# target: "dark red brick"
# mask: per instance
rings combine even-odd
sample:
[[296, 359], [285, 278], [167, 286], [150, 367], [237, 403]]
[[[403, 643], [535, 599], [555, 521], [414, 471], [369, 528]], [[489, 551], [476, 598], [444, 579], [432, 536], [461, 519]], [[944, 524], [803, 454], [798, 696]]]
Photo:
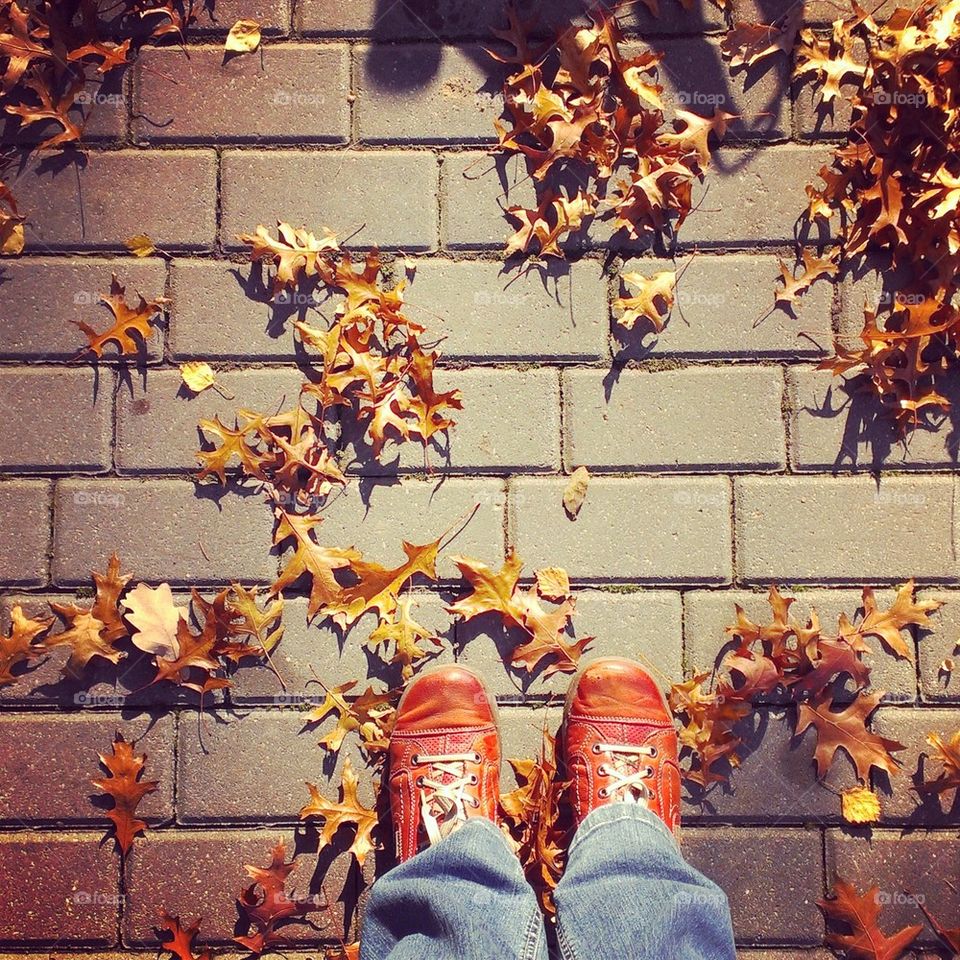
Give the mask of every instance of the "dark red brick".
[[68, 943], [111, 944], [115, 942], [120, 903], [118, 858], [109, 845], [100, 843], [101, 834], [95, 831], [86, 833], [0, 833], [0, 860], [3, 864], [4, 889], [3, 907], [0, 911], [0, 942], [21, 944], [50, 943], [60, 946]]
[[111, 756], [114, 733], [119, 732], [134, 744], [135, 753], [148, 755], [142, 780], [159, 780], [158, 790], [145, 796], [138, 809], [138, 815], [153, 824], [173, 817], [173, 716], [139, 716], [125, 721], [122, 716], [97, 713], [63, 716], [40, 713], [10, 713], [0, 716], [0, 739], [4, 744], [5, 778], [0, 790], [0, 821], [26, 827], [32, 821], [93, 822], [108, 826], [103, 812], [110, 806], [90, 780], [107, 775], [98, 764], [97, 754]]

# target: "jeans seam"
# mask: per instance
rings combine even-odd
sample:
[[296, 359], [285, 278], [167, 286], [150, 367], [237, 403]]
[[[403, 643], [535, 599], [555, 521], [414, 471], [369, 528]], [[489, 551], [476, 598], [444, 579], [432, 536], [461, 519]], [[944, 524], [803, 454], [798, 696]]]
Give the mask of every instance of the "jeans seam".
[[519, 960], [536, 960], [538, 947], [539, 947], [543, 926], [542, 917], [539, 907], [535, 906], [534, 910], [528, 923], [526, 932], [524, 938]]
[[565, 932], [561, 918], [558, 916], [557, 929], [557, 944], [559, 948], [562, 960], [579, 960], [578, 954], [568, 939]]

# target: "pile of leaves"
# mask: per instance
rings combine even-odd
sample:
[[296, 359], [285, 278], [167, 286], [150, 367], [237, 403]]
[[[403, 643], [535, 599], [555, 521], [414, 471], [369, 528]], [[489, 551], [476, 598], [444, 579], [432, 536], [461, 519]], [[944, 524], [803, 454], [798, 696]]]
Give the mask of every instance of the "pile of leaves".
[[774, 584], [767, 594], [772, 616], [768, 623], [754, 624], [737, 604], [737, 621], [725, 631], [737, 644], [723, 655], [715, 671], [702, 672], [672, 687], [668, 701], [681, 724], [680, 736], [681, 752], [691, 760], [684, 779], [699, 788], [726, 782], [732, 770], [740, 764], [743, 739], [737, 729], [759, 703], [776, 699], [790, 705], [797, 735], [812, 727], [816, 736], [815, 758], [818, 776], [824, 778], [840, 749], [850, 757], [860, 780], [867, 783], [872, 767], [893, 775], [900, 767], [894, 755], [904, 745], [871, 732], [866, 724], [884, 694], [867, 690], [871, 669], [863, 656], [875, 653], [867, 638], [878, 640], [885, 651], [898, 658], [913, 659], [913, 653], [899, 632], [906, 627], [931, 627], [929, 615], [943, 604], [938, 600], [916, 600], [912, 580], [901, 587], [890, 607], [881, 610], [870, 587], [862, 590], [862, 617], [852, 620], [842, 613], [835, 631], [825, 630], [814, 609], [805, 624], [791, 617], [792, 598], [782, 596]]
[[[561, 241], [586, 231], [595, 219], [610, 221], [611, 230], [634, 241], [671, 240], [691, 209], [693, 183], [702, 179], [709, 160], [709, 134], [722, 138], [732, 115], [717, 110], [711, 119], [677, 110], [673, 131], [665, 126], [663, 88], [655, 79], [663, 55], [649, 50], [629, 59], [620, 52], [622, 37], [616, 17], [595, 6], [590, 12], [591, 27], [567, 27], [553, 43], [540, 45], [527, 38], [532, 24], [523, 21], [510, 9], [508, 29], [495, 32], [513, 51], [489, 53], [510, 68], [503, 88], [507, 121], [494, 121], [499, 140], [493, 152], [522, 155], [536, 189], [537, 205], [533, 210], [514, 205], [507, 208], [506, 215], [520, 226], [507, 242], [506, 253], [562, 257]], [[564, 188], [571, 182], [577, 184], [576, 193]]]
[[[33, 149], [37, 151], [74, 147], [80, 142], [91, 104], [96, 105], [102, 82], [130, 64], [144, 44], [172, 39], [183, 44], [186, 29], [195, 19], [195, 0], [123, 0], [107, 5], [91, 0], [38, 0], [19, 3], [15, 0], [0, 0], [0, 107], [6, 116], [17, 118], [19, 130], [33, 137], [33, 127], [40, 128]], [[0, 182], [0, 217], [0, 253], [17, 255], [24, 249], [23, 219], [9, 190]]]
[[195, 588], [192, 593], [194, 619], [201, 623], [197, 633], [191, 625], [190, 611], [175, 604], [169, 583], [153, 588], [142, 582], [131, 588], [132, 573], [122, 573], [119, 559], [114, 554], [105, 573], [92, 573], [96, 589], [92, 604], [50, 602], [49, 606], [65, 624], [60, 633], [49, 633], [55, 618], [28, 617], [19, 605], [12, 607], [9, 634], [0, 637], [0, 686], [10, 685], [55, 648], [68, 646], [70, 654], [61, 671], [74, 683], [83, 683], [89, 677], [94, 659], [116, 665], [129, 656], [145, 655], [155, 674], [147, 685], [166, 682], [201, 695], [231, 686], [228, 671], [244, 660], [266, 661], [282, 635], [283, 597], [263, 607], [258, 603], [257, 588], [246, 589], [236, 582], [207, 601]]
[[[953, 302], [960, 265], [960, 167], [957, 162], [960, 139], [957, 98], [960, 87], [960, 2], [921, 2], [914, 9], [898, 8], [881, 25], [854, 0], [852, 16], [836, 21], [828, 38], [806, 28], [798, 33], [795, 77], [820, 84], [823, 104], [829, 105], [841, 95], [851, 103], [852, 117], [848, 138], [819, 173], [823, 186], [807, 186], [809, 202], [800, 236], [832, 230], [834, 243], [821, 258], [802, 250], [799, 275], [783, 266], [784, 287], [776, 299], [791, 301], [817, 278], [842, 272], [856, 275], [863, 264], [875, 265], [885, 277], [885, 287], [876, 303], [866, 303], [859, 343], [837, 339], [834, 355], [822, 361], [821, 369], [861, 375], [864, 387], [876, 395], [881, 410], [893, 418], [902, 433], [931, 422], [930, 417], [948, 410], [950, 389], [960, 367], [960, 341], [957, 334], [958, 311]], [[750, 66], [778, 53], [789, 54], [797, 35], [799, 18], [792, 14], [773, 24], [736, 24], [723, 46], [733, 66]], [[842, 84], [855, 89], [841, 94]]]

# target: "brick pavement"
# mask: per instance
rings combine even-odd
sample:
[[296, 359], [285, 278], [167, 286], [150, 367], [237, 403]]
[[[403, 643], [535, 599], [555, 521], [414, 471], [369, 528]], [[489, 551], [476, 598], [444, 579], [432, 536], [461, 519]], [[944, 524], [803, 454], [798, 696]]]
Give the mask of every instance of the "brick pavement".
[[[917, 664], [883, 660], [874, 676], [889, 694], [873, 725], [910, 745], [903, 778], [885, 785], [883, 825], [870, 834], [843, 828], [834, 791], [853, 782], [842, 761], [825, 787], [814, 782], [810, 738], [793, 743], [776, 702], [759, 710], [760, 732], [730, 790], [685, 807], [687, 854], [730, 893], [742, 955], [757, 960], [824, 960], [816, 901], [834, 867], [859, 883], [899, 891], [907, 875], [953, 923], [960, 905], [945, 879], [960, 872], [957, 821], [916, 803], [908, 788], [925, 732], [954, 730], [960, 718], [960, 686], [938, 672], [958, 637], [954, 448], [945, 429], [900, 448], [853, 395], [813, 367], [834, 331], [846, 330], [875, 278], [816, 285], [796, 313], [778, 309], [761, 322], [804, 192], [845, 120], [823, 116], [808, 89], [792, 97], [778, 68], [747, 84], [715, 58], [722, 19], [711, 5], [685, 12], [671, 2], [654, 21], [641, 8], [623, 16], [631, 42], [663, 46], [669, 100], [695, 93], [745, 116], [715, 156], [701, 206], [681, 231], [682, 251], [700, 250], [678, 287], [679, 310], [661, 338], [642, 344], [618, 340], [610, 306], [617, 267], [654, 271], [664, 264], [626, 249], [611, 266], [601, 245], [508, 284], [501, 271], [503, 185], [520, 179], [514, 163], [495, 165], [482, 153], [498, 109], [496, 68], [478, 48], [501, 18], [499, 2], [468, 15], [459, 3], [217, 0], [215, 21], [205, 12], [189, 52], [150, 51], [124, 80], [125, 101], [90, 125], [92, 145], [82, 170], [26, 168], [12, 186], [29, 219], [27, 255], [4, 263], [0, 305], [0, 517], [0, 588], [4, 623], [15, 601], [38, 613], [46, 599], [70, 598], [114, 549], [141, 579], [187, 586], [269, 582], [277, 570], [268, 514], [258, 498], [197, 491], [191, 479], [197, 419], [289, 398], [299, 382], [288, 309], [269, 305], [261, 274], [242, 262], [237, 234], [278, 220], [357, 233], [349, 242], [415, 256], [409, 311], [446, 340], [439, 386], [461, 388], [466, 407], [432, 478], [406, 448], [394, 469], [370, 468], [328, 512], [326, 533], [386, 561], [397, 558], [400, 538], [425, 542], [476, 502], [481, 509], [453, 549], [497, 565], [514, 545], [529, 565], [563, 564], [578, 586], [580, 631], [597, 635], [595, 650], [643, 656], [666, 682], [711, 664], [737, 601], [759, 615], [768, 582], [791, 584], [828, 619], [856, 608], [860, 583], [888, 586], [916, 575], [926, 595], [948, 600], [932, 632], [910, 637]], [[244, 862], [260, 861], [278, 835], [293, 843], [304, 778], [323, 784], [332, 775], [298, 709], [280, 703], [268, 672], [242, 668], [229, 695], [214, 697], [203, 727], [184, 697], [150, 687], [135, 664], [117, 687], [95, 671], [87, 707], [58, 676], [56, 659], [0, 692], [5, 783], [0, 788], [0, 845], [8, 894], [0, 911], [0, 943], [46, 956], [152, 955], [154, 906], [205, 914], [212, 939], [229, 941]], [[138, 740], [162, 786], [143, 806], [154, 829], [136, 848], [123, 886], [112, 849], [101, 846], [88, 781], [116, 726]], [[521, 684], [505, 674], [497, 649], [503, 633], [487, 621], [451, 625], [441, 606], [456, 590], [421, 596], [420, 613], [502, 696], [506, 752], [530, 752], [558, 713], [542, 705], [564, 682]], [[169, 322], [139, 369], [64, 365], [80, 341], [68, 319], [97, 317], [96, 297], [114, 272], [147, 296], [170, 295]], [[374, 625], [363, 619], [342, 649], [333, 630], [305, 624], [305, 600], [291, 597], [277, 659], [293, 697], [312, 695], [313, 670], [333, 684], [358, 676], [369, 664], [358, 644]], [[261, 54], [222, 62], [221, 36], [238, 15], [260, 18], [269, 34]], [[177, 361], [208, 358], [234, 401], [178, 394]], [[596, 475], [579, 518], [571, 523], [559, 505], [566, 474], [583, 463]], [[328, 875], [335, 907], [353, 925], [357, 878], [340, 859]], [[168, 256], [133, 260], [121, 241], [145, 231]], [[297, 839], [304, 885], [314, 867], [309, 836]], [[808, 3], [807, 20], [823, 24], [836, 15], [830, 3]], [[295, 946], [306, 951], [326, 935], [306, 930]], [[529, 200], [529, 184], [518, 183], [509, 200]], [[578, 7], [564, 0], [549, 15], [563, 18]], [[456, 571], [445, 557], [440, 576], [452, 582]], [[746, 0], [736, 16], [758, 16]]]

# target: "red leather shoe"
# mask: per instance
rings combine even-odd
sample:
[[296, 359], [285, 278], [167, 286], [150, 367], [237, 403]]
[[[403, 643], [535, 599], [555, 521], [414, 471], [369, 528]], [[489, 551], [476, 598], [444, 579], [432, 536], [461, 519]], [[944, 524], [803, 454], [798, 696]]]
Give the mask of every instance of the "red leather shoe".
[[389, 748], [389, 781], [391, 810], [397, 858], [403, 862], [425, 847], [443, 838], [472, 816], [486, 818], [496, 823], [501, 753], [495, 702], [478, 676], [460, 666], [450, 665], [422, 672], [410, 682], [399, 703]]
[[655, 680], [635, 662], [618, 658], [603, 658], [595, 661], [584, 668], [572, 682], [567, 696], [564, 717], [563, 752], [576, 825], [598, 807], [621, 801], [642, 803], [661, 818], [676, 836], [680, 830], [680, 779], [677, 738], [671, 714]]

